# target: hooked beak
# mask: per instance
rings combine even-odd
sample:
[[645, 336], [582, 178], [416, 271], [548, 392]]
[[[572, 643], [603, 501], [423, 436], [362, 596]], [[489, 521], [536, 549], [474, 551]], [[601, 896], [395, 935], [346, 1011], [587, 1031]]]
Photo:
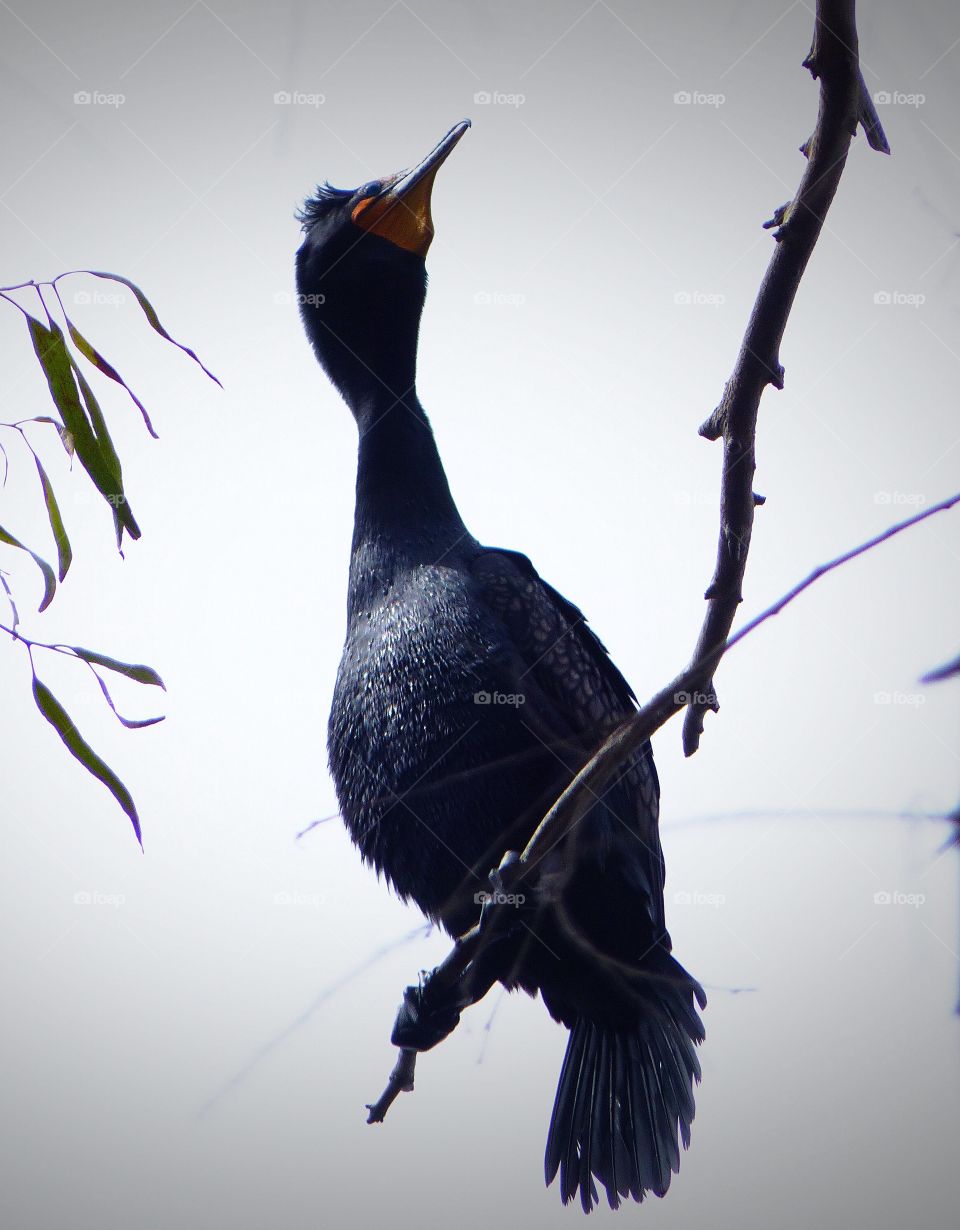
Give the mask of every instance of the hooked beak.
[[398, 174], [385, 192], [361, 200], [352, 211], [352, 221], [362, 229], [378, 235], [403, 249], [425, 257], [434, 235], [430, 204], [433, 184], [437, 171], [470, 126], [470, 120], [463, 120], [452, 128], [429, 155], [414, 168]]

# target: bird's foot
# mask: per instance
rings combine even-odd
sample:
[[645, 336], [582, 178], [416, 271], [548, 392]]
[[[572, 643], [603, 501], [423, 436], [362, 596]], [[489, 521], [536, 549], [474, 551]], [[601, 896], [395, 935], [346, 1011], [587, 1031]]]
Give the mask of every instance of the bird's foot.
[[422, 1051], [430, 1049], [445, 1039], [458, 1025], [462, 1009], [473, 1002], [469, 994], [458, 984], [451, 988], [437, 989], [431, 982], [432, 975], [424, 975], [418, 984], [405, 989], [402, 1002], [397, 1014], [391, 1037], [392, 1044], [403, 1049]]

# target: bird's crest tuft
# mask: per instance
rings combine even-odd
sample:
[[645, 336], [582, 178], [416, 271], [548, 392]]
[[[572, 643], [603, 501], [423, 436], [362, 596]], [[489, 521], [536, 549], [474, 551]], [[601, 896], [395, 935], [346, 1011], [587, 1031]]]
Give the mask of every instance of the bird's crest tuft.
[[297, 212], [296, 216], [304, 231], [309, 230], [312, 225], [326, 216], [335, 208], [351, 198], [354, 190], [337, 188], [326, 182], [317, 187], [314, 196], [307, 198], [302, 208]]

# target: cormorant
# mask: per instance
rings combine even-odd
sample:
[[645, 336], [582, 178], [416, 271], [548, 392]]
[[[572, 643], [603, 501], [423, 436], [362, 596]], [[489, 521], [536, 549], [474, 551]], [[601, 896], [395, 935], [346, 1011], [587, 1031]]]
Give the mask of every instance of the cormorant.
[[[635, 711], [635, 696], [578, 609], [541, 578], [528, 558], [518, 552], [484, 547], [468, 531], [452, 498], [433, 434], [416, 392], [417, 341], [426, 285], [425, 256], [434, 233], [429, 201], [436, 171], [470, 125], [462, 120], [416, 168], [345, 191], [323, 184], [299, 213], [305, 237], [296, 259], [298, 298], [305, 329], [321, 364], [351, 409], [359, 429], [359, 453], [345, 642], [329, 723], [328, 752], [342, 816], [365, 861], [455, 937], [479, 919], [492, 868], [528, 841], [547, 809], [611, 729]], [[605, 1187], [609, 1203], [666, 1192], [689, 1135], [700, 1068], [694, 1047], [705, 1036], [695, 1003], [706, 1005], [702, 987], [673, 959], [664, 914], [664, 865], [658, 830], [659, 783], [648, 744], [541, 866], [531, 899], [517, 907], [517, 924], [497, 951], [497, 977], [508, 988], [539, 992], [552, 1016], [571, 1031], [545, 1147], [547, 1183], [558, 1174], [564, 1204], [578, 1192], [586, 1212], [598, 1201], [595, 1179]]]

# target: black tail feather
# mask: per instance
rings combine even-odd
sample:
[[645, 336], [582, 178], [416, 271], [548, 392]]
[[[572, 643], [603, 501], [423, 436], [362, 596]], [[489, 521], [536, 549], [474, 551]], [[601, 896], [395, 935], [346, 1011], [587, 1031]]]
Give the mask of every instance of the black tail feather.
[[569, 1092], [564, 1104], [570, 1129], [565, 1139], [565, 1153], [560, 1160], [561, 1172], [561, 1194], [564, 1203], [570, 1202], [580, 1185], [582, 1200], [586, 1201], [588, 1191], [592, 1201], [597, 1199], [596, 1190], [588, 1168], [585, 1176], [581, 1176], [580, 1153], [589, 1137], [590, 1114], [593, 1108], [593, 1081], [596, 1068], [599, 1036], [595, 1031], [583, 1031], [583, 1035], [574, 1051], [574, 1064], [568, 1076]]
[[628, 1195], [640, 1202], [648, 1192], [663, 1197], [680, 1166], [681, 1145], [688, 1148], [695, 1107], [692, 1088], [700, 1079], [700, 1066], [694, 1047], [705, 1035], [693, 1001], [694, 994], [702, 1007], [705, 1001], [698, 985], [686, 978], [660, 997], [657, 1007], [630, 1027], [613, 1027], [582, 1017], [573, 1025], [560, 1078], [545, 1151], [545, 1173], [548, 1186], [560, 1172], [560, 1195], [565, 1205], [578, 1193], [586, 1213], [599, 1202], [596, 1180], [605, 1187], [608, 1202], [613, 1209]]
[[[616, 1172], [612, 1146], [612, 1108], [609, 1064], [611, 1056], [608, 1037], [600, 1032], [596, 1069], [594, 1076], [591, 1115], [591, 1133], [584, 1168], [589, 1169], [594, 1158], [608, 1157], [613, 1171], [612, 1183], [616, 1184]], [[581, 1201], [585, 1197], [581, 1188]]]
[[[640, 1171], [637, 1165], [635, 1152], [630, 1146], [628, 1133], [624, 1129], [625, 1103], [610, 1095], [608, 1107], [615, 1185], [618, 1195], [622, 1197], [637, 1194], [633, 1197], [639, 1200], [640, 1184]], [[608, 1041], [608, 1066], [610, 1094], [627, 1087], [621, 1054], [615, 1046], [611, 1046]]]

